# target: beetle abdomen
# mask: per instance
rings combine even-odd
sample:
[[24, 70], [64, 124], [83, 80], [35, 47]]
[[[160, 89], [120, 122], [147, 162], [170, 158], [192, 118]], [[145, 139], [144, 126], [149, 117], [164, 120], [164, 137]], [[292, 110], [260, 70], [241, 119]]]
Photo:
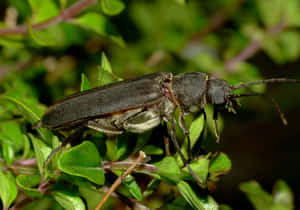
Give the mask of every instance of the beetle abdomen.
[[170, 80], [172, 77], [172, 73], [160, 72], [134, 79], [116, 83], [98, 88], [93, 89], [68, 97], [49, 108], [49, 109], [43, 117], [41, 121], [41, 127], [56, 128], [63, 127], [67, 124], [97, 117], [104, 115], [109, 115], [118, 112], [120, 112], [135, 108], [149, 106], [159, 102], [163, 96], [161, 84], [166, 80]]

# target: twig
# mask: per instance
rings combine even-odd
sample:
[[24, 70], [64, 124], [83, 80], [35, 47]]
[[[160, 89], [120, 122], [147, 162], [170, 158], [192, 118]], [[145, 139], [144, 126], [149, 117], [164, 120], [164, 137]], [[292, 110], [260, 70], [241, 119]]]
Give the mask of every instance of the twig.
[[129, 174], [130, 174], [137, 165], [138, 164], [142, 162], [142, 161], [146, 156], [144, 152], [142, 151], [140, 151], [139, 156], [133, 164], [120, 176], [118, 178], [110, 188], [109, 190], [103, 198], [99, 203], [95, 209], [95, 210], [99, 210], [104, 204], [109, 197], [116, 189], [122, 182], [123, 179]]
[[[124, 171], [134, 163], [134, 161], [130, 161], [126, 160], [128, 161], [121, 161], [117, 162], [105, 161], [103, 163], [103, 169], [106, 170], [124, 170]], [[138, 163], [134, 169], [133, 170], [133, 171], [141, 173], [145, 172], [152, 173], [156, 173], [157, 171], [157, 167], [153, 165], [144, 163]]]
[[[32, 28], [35, 30], [38, 30], [49, 27], [49, 26], [57, 24], [63, 21], [65, 21], [76, 15], [86, 8], [96, 3], [97, 3], [98, 0], [80, 0], [67, 9], [61, 11], [60, 14], [45, 21], [39, 23], [33, 24]], [[28, 27], [27, 23], [23, 25], [21, 25], [11, 28], [6, 28], [0, 29], [0, 36], [8, 35], [23, 34], [27, 33]]]
[[[236, 65], [241, 62], [246, 60], [252, 56], [257, 52], [262, 49], [261, 40], [253, 39], [238, 55], [229, 60], [225, 62], [224, 67], [228, 72], [235, 72], [236, 70]], [[285, 21], [281, 21], [276, 25], [266, 30], [267, 33], [271, 36], [275, 36], [279, 33], [284, 30], [286, 26]]]

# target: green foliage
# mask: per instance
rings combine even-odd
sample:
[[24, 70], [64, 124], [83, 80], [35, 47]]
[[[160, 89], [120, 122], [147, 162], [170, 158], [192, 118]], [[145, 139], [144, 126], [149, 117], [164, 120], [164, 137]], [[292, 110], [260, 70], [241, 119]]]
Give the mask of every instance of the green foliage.
[[[48, 107], [67, 95], [154, 72], [163, 71], [170, 71], [174, 74], [195, 71], [202, 71], [224, 79], [233, 85], [243, 82], [261, 80], [265, 74], [258, 64], [248, 59], [260, 50], [268, 56], [272, 62], [281, 64], [297, 61], [300, 56], [300, 0], [258, 0], [254, 1], [224, 0], [213, 1], [179, 0], [130, 1], [118, 0], [89, 1], [85, 0], [26, 0], [4, 0], [1, 4], [0, 18], [0, 165], [0, 198], [4, 208], [41, 209], [94, 209], [117, 177], [131, 166], [138, 151], [143, 150], [148, 157], [134, 169], [132, 173], [125, 177], [113, 196], [105, 204], [104, 209], [115, 209], [126, 203], [134, 208], [169, 209], [216, 209], [227, 210], [232, 208], [224, 204], [219, 205], [210, 194], [210, 186], [214, 185], [235, 166], [224, 152], [214, 152], [220, 149], [215, 140], [213, 118], [213, 107], [205, 105], [207, 120], [201, 112], [184, 117], [190, 133], [192, 156], [189, 165], [201, 181], [201, 186], [198, 186], [171, 143], [162, 127], [139, 134], [125, 133], [116, 137], [89, 130], [72, 146], [68, 145], [51, 158], [51, 164], [44, 166], [45, 161], [52, 150], [58, 147], [72, 131], [52, 131], [37, 126]], [[292, 191], [284, 181], [278, 181], [275, 185], [272, 195], [263, 190], [256, 181], [241, 184], [240, 188], [247, 196], [256, 209], [294, 209], [294, 199]], [[182, 147], [181, 152], [188, 159], [188, 139], [177, 124], [176, 137]], [[252, 92], [265, 93], [266, 85], [257, 85], [235, 93]], [[227, 126], [223, 117], [219, 116], [217, 122], [222, 144], [222, 135]], [[174, 115], [174, 119], [178, 119], [179, 108]]]
[[255, 208], [255, 209], [260, 210], [266, 209], [279, 210], [289, 210], [294, 209], [293, 201], [294, 199], [293, 194], [291, 190], [287, 184], [284, 181], [280, 180], [276, 182], [273, 190], [272, 195], [262, 189], [260, 185], [255, 181], [251, 181], [243, 183], [240, 185], [240, 189], [244, 192]]
[[92, 143], [88, 142], [84, 142], [77, 146], [72, 148], [61, 155], [58, 161], [58, 166], [60, 170], [66, 173], [71, 175], [80, 176], [86, 178], [91, 181], [100, 185], [104, 185], [104, 173], [101, 167], [101, 158], [98, 152], [96, 147]]
[[0, 197], [2, 201], [4, 208], [8, 208], [16, 198], [16, 197], [18, 193], [17, 187], [14, 180], [13, 176], [9, 173], [6, 174], [0, 171]]
[[207, 196], [202, 198], [198, 196], [198, 194], [191, 188], [189, 184], [183, 181], [182, 181], [178, 183], [177, 187], [178, 189], [181, 194], [193, 208], [193, 209], [208, 210], [216, 210], [219, 208], [218, 205], [211, 196]]

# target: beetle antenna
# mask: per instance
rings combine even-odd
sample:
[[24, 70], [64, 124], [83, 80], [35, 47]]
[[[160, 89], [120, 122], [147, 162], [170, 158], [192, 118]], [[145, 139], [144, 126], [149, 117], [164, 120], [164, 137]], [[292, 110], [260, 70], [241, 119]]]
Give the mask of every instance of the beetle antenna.
[[264, 80], [251, 82], [243, 83], [237, 85], [232, 87], [234, 89], [238, 89], [254, 85], [269, 83], [300, 83], [300, 80], [293, 79], [281, 78], [272, 78], [270, 79], [266, 79]]
[[276, 101], [273, 97], [269, 98], [269, 97], [266, 97], [266, 95], [263, 93], [247, 93], [243, 94], [236, 94], [229, 97], [232, 98], [236, 98], [252, 96], [265, 96], [267, 99], [270, 99], [275, 108], [279, 115], [283, 124], [284, 124], [286, 127], [288, 123], [286, 118], [284, 114], [281, 110], [278, 103]]
[[264, 96], [264, 94], [262, 93], [245, 93], [243, 94], [235, 94], [231, 96], [228, 97], [233, 98], [238, 98], [242, 97], [257, 96]]
[[278, 112], [282, 122], [286, 127], [288, 123], [286, 118], [284, 114], [280, 109], [279, 105], [273, 97], [272, 96], [271, 100], [277, 111]]

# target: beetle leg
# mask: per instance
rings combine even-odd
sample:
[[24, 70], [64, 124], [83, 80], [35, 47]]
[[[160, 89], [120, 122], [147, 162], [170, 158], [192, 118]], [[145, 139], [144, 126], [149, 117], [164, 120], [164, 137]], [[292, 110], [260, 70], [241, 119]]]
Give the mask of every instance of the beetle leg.
[[141, 133], [147, 130], [149, 130], [155, 127], [160, 124], [161, 120], [160, 116], [158, 113], [158, 112], [157, 108], [149, 108], [149, 109], [142, 111], [141, 111], [130, 117], [125, 120], [122, 120], [122, 124], [120, 126], [124, 127], [122, 128], [130, 132], [137, 133]]
[[178, 153], [184, 164], [185, 165], [196, 182], [200, 187], [204, 187], [201, 181], [197, 175], [195, 173], [190, 167], [187, 161], [183, 155], [181, 151], [177, 140], [175, 136], [176, 128], [176, 123], [174, 119], [170, 116], [164, 116], [165, 119], [164, 120], [171, 123], [171, 125], [168, 131], [172, 141]]
[[187, 148], [188, 146], [187, 150], [188, 154], [188, 159], [191, 160], [192, 158], [191, 149], [191, 145], [190, 134], [189, 129], [188, 129], [184, 119], [184, 112], [182, 111], [180, 111], [179, 121], [179, 125], [182, 130], [183, 131], [185, 136], [187, 137], [188, 143]]
[[104, 118], [91, 120], [87, 121], [86, 126], [97, 131], [102, 132], [106, 134], [110, 134], [115, 135], [123, 133], [123, 130], [118, 128], [112, 124], [112, 119], [111, 117], [109, 118]]
[[71, 143], [71, 144], [78, 140], [82, 135], [85, 129], [85, 126], [80, 125], [82, 126], [79, 127], [71, 134], [65, 139], [62, 141], [61, 145], [56, 148], [53, 150], [51, 152], [46, 159], [46, 161], [44, 163], [43, 167], [46, 168], [52, 156], [56, 155], [55, 154], [69, 143]]
[[220, 137], [218, 131], [217, 120], [218, 116], [218, 112], [216, 108], [217, 107], [214, 107], [213, 114], [213, 123], [215, 135], [217, 139], [216, 140], [217, 143], [220, 143]]

